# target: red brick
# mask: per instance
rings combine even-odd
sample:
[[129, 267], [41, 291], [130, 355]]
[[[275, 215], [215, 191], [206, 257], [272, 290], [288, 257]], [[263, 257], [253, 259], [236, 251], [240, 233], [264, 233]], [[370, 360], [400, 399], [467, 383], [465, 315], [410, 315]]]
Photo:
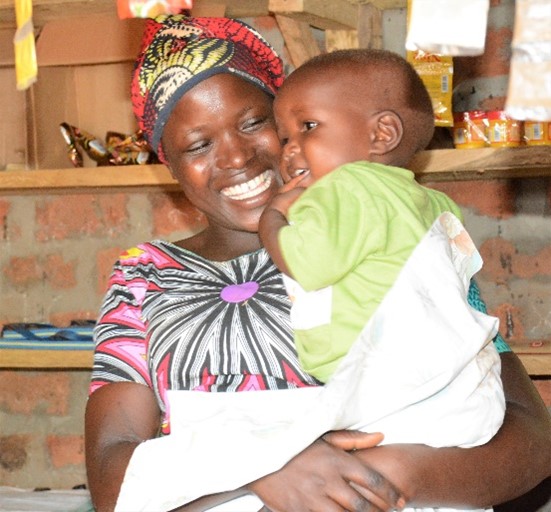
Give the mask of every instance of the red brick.
[[102, 195], [97, 198], [98, 205], [102, 213], [101, 217], [104, 223], [105, 227], [111, 238], [117, 237], [121, 234], [126, 232], [129, 220], [127, 210], [129, 195], [124, 193], [114, 194], [111, 193]]
[[511, 304], [503, 303], [496, 308], [489, 310], [489, 313], [499, 318], [500, 322], [500, 333], [504, 336], [507, 341], [523, 340], [525, 337], [525, 330], [521, 319], [522, 313], [520, 309]]
[[11, 202], [4, 200], [0, 200], [0, 240], [4, 240], [8, 239], [8, 214], [11, 206]]
[[17, 288], [26, 287], [43, 280], [43, 274], [40, 263], [36, 254], [28, 257], [12, 257], [3, 269], [3, 273], [6, 277], [9, 283]]
[[507, 180], [496, 180], [480, 181], [467, 181], [432, 183], [427, 185], [433, 188], [439, 190], [447, 194], [462, 207], [472, 208], [479, 214], [494, 218], [505, 219], [515, 215], [515, 190], [513, 184]]
[[86, 235], [101, 236], [112, 238], [120, 236], [127, 228], [128, 217], [126, 207], [128, 197], [124, 194], [106, 194], [102, 195], [80, 194], [56, 197], [42, 202], [36, 207], [37, 240], [42, 241], [78, 238]]
[[20, 469], [24, 467], [28, 459], [28, 454], [29, 436], [15, 435], [6, 436], [0, 437], [0, 467], [8, 472], [12, 472]]
[[482, 243], [479, 248], [480, 253], [484, 261], [484, 265], [481, 271], [481, 275], [499, 284], [503, 284], [507, 282], [513, 273], [513, 260], [516, 250], [515, 246], [510, 241], [497, 237], [486, 240]]
[[548, 379], [533, 379], [533, 382], [544, 402], [547, 407], [551, 407], [551, 379], [547, 378]]
[[77, 284], [75, 273], [77, 263], [76, 260], [68, 262], [64, 261], [62, 254], [53, 254], [46, 256], [45, 261], [43, 266], [45, 275], [47, 280], [54, 289], [65, 289], [74, 288]]
[[26, 374], [14, 371], [4, 371], [0, 380], [0, 404], [4, 409], [13, 414], [29, 415], [37, 411], [42, 411], [49, 415], [62, 416], [67, 415], [69, 404], [70, 382], [70, 375], [65, 372]]
[[517, 254], [513, 260], [513, 271], [516, 277], [523, 279], [528, 279], [537, 276], [551, 276], [551, 245], [533, 255], [523, 254]]
[[456, 85], [466, 79], [498, 77], [509, 74], [511, 53], [512, 27], [502, 27], [497, 29], [489, 27], [486, 36], [484, 54], [474, 57], [458, 57], [454, 58], [454, 80]]
[[506, 283], [510, 278], [525, 279], [529, 279], [538, 276], [551, 276], [551, 246], [548, 246], [535, 254], [520, 253], [512, 242], [497, 237], [484, 241], [481, 245], [479, 249], [485, 263], [483, 268], [481, 274], [498, 283]]
[[126, 248], [122, 249], [118, 247], [106, 249], [97, 252], [96, 259], [97, 273], [98, 277], [97, 286], [97, 290], [98, 296], [103, 296], [106, 292], [108, 280], [113, 270], [113, 266], [119, 257]]
[[151, 197], [151, 201], [153, 209], [153, 237], [169, 235], [175, 231], [185, 231], [196, 230], [206, 225], [206, 221], [204, 215], [197, 210], [181, 193], [169, 193], [165, 194], [156, 194]]
[[51, 461], [54, 468], [59, 468], [70, 465], [80, 465], [84, 464], [84, 435], [51, 435], [47, 437], [47, 445]]

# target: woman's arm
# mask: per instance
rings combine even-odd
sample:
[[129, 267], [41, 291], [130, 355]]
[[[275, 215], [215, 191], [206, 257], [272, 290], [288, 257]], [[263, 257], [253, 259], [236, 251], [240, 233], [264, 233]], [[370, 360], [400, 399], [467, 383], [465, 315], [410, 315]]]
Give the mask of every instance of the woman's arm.
[[152, 390], [143, 384], [124, 382], [105, 385], [93, 393], [88, 400], [85, 417], [85, 439], [87, 478], [93, 504], [97, 512], [110, 512], [114, 509], [127, 466], [134, 450], [140, 443], [157, 436], [160, 423], [160, 412]]
[[503, 425], [494, 438], [485, 445], [472, 448], [433, 448], [422, 445], [389, 445], [355, 452], [356, 456], [391, 480], [408, 497], [408, 506], [486, 507], [507, 501], [527, 492], [551, 474], [551, 417], [517, 356], [510, 352], [501, 354], [503, 383], [506, 401], [506, 412]]
[[[323, 441], [317, 441], [292, 460], [282, 470], [257, 481], [246, 488], [234, 492], [207, 496], [178, 509], [183, 512], [206, 510], [215, 505], [249, 492], [257, 494], [269, 507], [272, 512], [284, 512], [304, 510], [322, 510], [326, 512], [371, 510], [377, 512], [393, 509], [403, 504], [397, 490], [376, 472], [348, 453]], [[152, 391], [149, 387], [136, 383], [123, 382], [105, 385], [92, 393], [87, 404], [85, 422], [86, 459], [89, 487], [93, 503], [97, 512], [113, 512], [118, 499], [125, 473], [136, 448], [142, 443], [157, 437], [160, 421], [160, 412]], [[380, 442], [380, 436], [363, 434], [360, 439], [346, 439], [345, 446], [373, 446]], [[166, 459], [162, 459], [167, 463], [163, 466], [152, 461], [152, 470], [158, 473], [169, 467], [175, 467]], [[185, 454], [171, 450], [167, 456], [172, 457], [180, 463], [185, 460]], [[172, 480], [178, 479], [178, 475], [172, 475]]]

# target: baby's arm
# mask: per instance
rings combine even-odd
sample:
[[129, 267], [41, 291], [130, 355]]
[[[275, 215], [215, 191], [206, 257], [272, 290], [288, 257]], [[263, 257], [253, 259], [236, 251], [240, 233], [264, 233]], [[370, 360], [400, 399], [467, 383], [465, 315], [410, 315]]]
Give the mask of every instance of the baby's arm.
[[259, 223], [259, 235], [262, 243], [270, 255], [274, 263], [281, 272], [291, 277], [293, 277], [285, 262], [279, 243], [279, 233], [280, 229], [288, 225], [287, 214], [289, 208], [303, 192], [304, 188], [297, 186], [301, 177], [299, 177], [290, 181], [282, 187], [267, 206], [261, 216]]

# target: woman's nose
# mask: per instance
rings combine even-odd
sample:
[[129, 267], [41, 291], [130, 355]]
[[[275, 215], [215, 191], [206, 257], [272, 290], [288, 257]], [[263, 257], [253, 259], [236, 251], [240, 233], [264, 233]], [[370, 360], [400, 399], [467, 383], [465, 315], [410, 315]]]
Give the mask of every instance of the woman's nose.
[[254, 150], [248, 142], [238, 135], [228, 134], [222, 138], [219, 145], [217, 159], [219, 168], [234, 169], [242, 169], [252, 157]]

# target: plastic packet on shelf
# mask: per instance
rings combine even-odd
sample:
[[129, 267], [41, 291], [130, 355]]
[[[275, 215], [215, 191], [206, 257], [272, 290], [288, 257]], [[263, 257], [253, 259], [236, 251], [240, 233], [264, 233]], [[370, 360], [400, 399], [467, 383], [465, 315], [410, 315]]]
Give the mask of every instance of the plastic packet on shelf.
[[103, 143], [100, 139], [89, 133], [67, 123], [61, 123], [60, 126], [61, 133], [67, 144], [69, 158], [75, 167], [83, 167], [83, 159], [82, 154], [77, 147], [80, 147], [93, 160], [100, 165], [106, 165], [106, 161], [108, 156], [108, 151]]
[[407, 59], [417, 72], [423, 81], [428, 91], [432, 101], [435, 121], [435, 126], [449, 127], [453, 126], [452, 100], [453, 74], [453, 60], [451, 56], [448, 56], [426, 53], [422, 51], [407, 51]]
[[[420, 49], [413, 49], [407, 48], [406, 55], [406, 59], [414, 68], [417, 71], [429, 93], [433, 106], [435, 125], [442, 127], [452, 127], [454, 123], [452, 108], [453, 76], [453, 59], [451, 56], [428, 52]], [[408, 24], [411, 28], [411, 19], [413, 4], [414, 0], [408, 0], [407, 6]]]
[[120, 19], [131, 18], [143, 18], [154, 17], [161, 14], [179, 14], [183, 10], [192, 8], [193, 4], [193, 0], [117, 0], [117, 6], [118, 16]]
[[107, 147], [109, 151], [109, 165], [142, 165], [150, 163], [159, 163], [157, 158], [144, 138], [141, 131], [138, 131], [131, 135], [126, 135], [115, 132], [108, 132], [106, 138]]

